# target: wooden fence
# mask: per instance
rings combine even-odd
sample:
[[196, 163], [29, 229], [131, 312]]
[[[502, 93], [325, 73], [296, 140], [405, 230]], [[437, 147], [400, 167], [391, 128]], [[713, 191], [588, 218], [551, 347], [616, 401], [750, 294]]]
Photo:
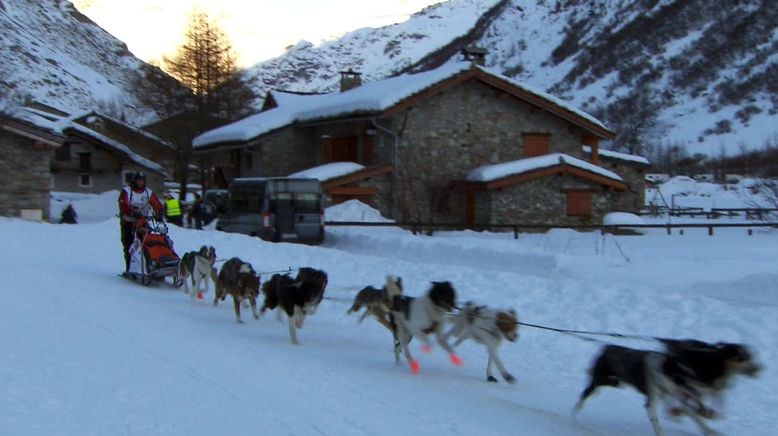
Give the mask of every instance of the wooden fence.
[[374, 222], [344, 221], [327, 221], [324, 226], [335, 227], [345, 227], [349, 226], [366, 227], [398, 227], [410, 230], [415, 234], [420, 233], [432, 234], [436, 231], [446, 230], [450, 231], [465, 230], [482, 231], [486, 230], [513, 231], [514, 239], [518, 239], [519, 235], [522, 231], [545, 232], [554, 229], [569, 229], [583, 231], [598, 231], [604, 233], [612, 233], [633, 234], [638, 229], [665, 229], [667, 234], [671, 235], [674, 229], [679, 229], [680, 234], [683, 234], [683, 229], [692, 228], [702, 228], [707, 229], [709, 235], [714, 235], [714, 228], [746, 228], [749, 236], [753, 234], [753, 228], [778, 228], [778, 222], [766, 223], [762, 222], [756, 223], [683, 223], [616, 225], [576, 225], [560, 226], [533, 224], [494, 224], [467, 226], [459, 224], [425, 223], [419, 222]]
[[702, 208], [678, 208], [672, 209], [665, 207], [658, 207], [654, 208], [646, 208], [637, 213], [642, 216], [652, 216], [667, 215], [679, 217], [683, 216], [692, 217], [704, 217], [710, 219], [716, 219], [722, 217], [736, 217], [743, 216], [747, 219], [752, 220], [765, 220], [769, 218], [774, 214], [778, 214], [778, 208], [713, 208], [709, 210], [705, 210]]

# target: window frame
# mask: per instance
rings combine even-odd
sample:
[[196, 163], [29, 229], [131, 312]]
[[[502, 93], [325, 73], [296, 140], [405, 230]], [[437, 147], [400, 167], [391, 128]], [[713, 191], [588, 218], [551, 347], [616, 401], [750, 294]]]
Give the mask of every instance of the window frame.
[[[78, 176], [78, 186], [81, 187], [87, 187], [85, 188], [93, 187], [93, 179], [91, 174], [87, 173], [80, 173]], [[84, 184], [83, 181], [82, 177], [87, 177], [88, 179], [88, 184]]]

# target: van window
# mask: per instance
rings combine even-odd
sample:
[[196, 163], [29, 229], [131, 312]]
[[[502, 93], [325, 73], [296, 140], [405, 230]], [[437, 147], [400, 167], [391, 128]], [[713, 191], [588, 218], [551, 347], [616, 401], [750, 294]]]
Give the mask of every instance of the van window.
[[320, 212], [320, 200], [318, 194], [310, 193], [295, 193], [294, 196], [294, 206], [295, 212], [302, 213], [316, 213]]
[[262, 198], [261, 194], [254, 192], [232, 192], [230, 195], [230, 205], [229, 209], [233, 212], [238, 213], [262, 213]]
[[320, 186], [318, 180], [273, 180], [273, 191], [278, 192], [300, 193], [303, 192], [320, 192]]

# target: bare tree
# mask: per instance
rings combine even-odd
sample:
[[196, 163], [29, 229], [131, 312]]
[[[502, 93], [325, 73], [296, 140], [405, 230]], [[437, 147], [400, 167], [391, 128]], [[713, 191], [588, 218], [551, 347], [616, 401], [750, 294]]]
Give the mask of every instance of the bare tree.
[[648, 86], [644, 85], [634, 89], [631, 93], [606, 106], [600, 106], [594, 110], [596, 116], [604, 120], [609, 127], [618, 135], [612, 142], [611, 148], [617, 151], [622, 151], [632, 154], [643, 154], [647, 144], [654, 144], [658, 142], [666, 127], [658, 118], [659, 112], [662, 106], [662, 98]]

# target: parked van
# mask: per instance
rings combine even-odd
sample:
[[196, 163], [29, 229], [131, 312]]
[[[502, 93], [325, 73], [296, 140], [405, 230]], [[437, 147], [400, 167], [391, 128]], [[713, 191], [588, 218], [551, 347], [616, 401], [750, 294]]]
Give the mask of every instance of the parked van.
[[226, 212], [219, 219], [216, 229], [225, 231], [257, 236], [269, 241], [293, 241], [318, 244], [324, 241], [324, 219], [323, 198], [320, 184], [317, 179], [297, 178], [239, 178], [233, 180], [230, 186]]

